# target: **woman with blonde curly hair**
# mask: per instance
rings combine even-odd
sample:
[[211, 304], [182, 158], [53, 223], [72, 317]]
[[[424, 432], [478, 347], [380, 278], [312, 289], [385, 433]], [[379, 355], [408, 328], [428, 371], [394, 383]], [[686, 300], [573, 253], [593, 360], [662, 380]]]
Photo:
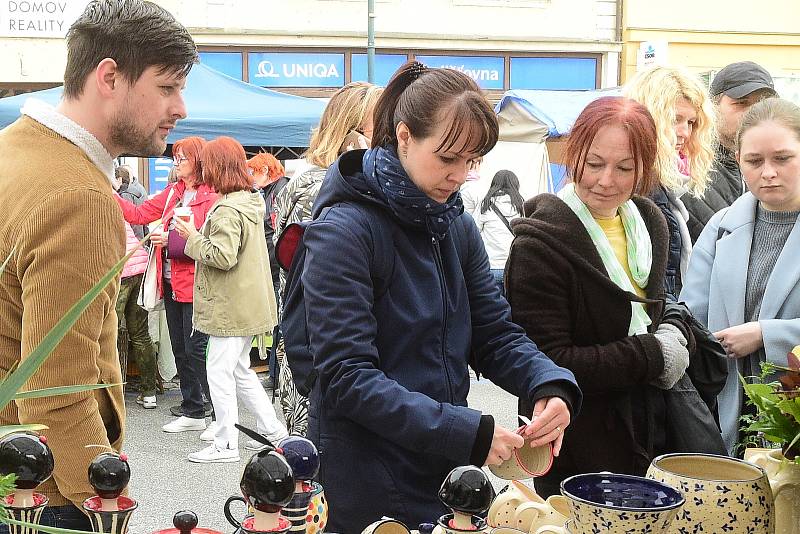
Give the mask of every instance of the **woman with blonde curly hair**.
[[[383, 89], [366, 82], [351, 82], [340, 89], [332, 96], [323, 113], [319, 125], [312, 133], [309, 148], [304, 157], [307, 167], [280, 191], [275, 200], [277, 214], [274, 238], [276, 242], [285, 227], [292, 223], [311, 220], [313, 204], [319, 192], [328, 169], [340, 155], [349, 150], [370, 148], [373, 125], [373, 110]], [[278, 356], [280, 361], [279, 394], [288, 430], [293, 434], [305, 436], [307, 429], [308, 399], [301, 396], [294, 386], [290, 369], [283, 357], [282, 342], [278, 347]], [[280, 272], [280, 294], [285, 284], [285, 274]]]
[[665, 289], [668, 297], [676, 298], [680, 292], [692, 249], [692, 242], [687, 223], [689, 215], [681, 199], [684, 194], [701, 198], [710, 180], [709, 174], [714, 158], [714, 148], [717, 142], [713, 105], [704, 86], [699, 78], [683, 69], [672, 67], [657, 67], [638, 73], [625, 85], [624, 94], [644, 105], [654, 118], [657, 130], [658, 140], [655, 168], [661, 185], [649, 196], [659, 207], [667, 220], [670, 234], [669, 258], [665, 278]]

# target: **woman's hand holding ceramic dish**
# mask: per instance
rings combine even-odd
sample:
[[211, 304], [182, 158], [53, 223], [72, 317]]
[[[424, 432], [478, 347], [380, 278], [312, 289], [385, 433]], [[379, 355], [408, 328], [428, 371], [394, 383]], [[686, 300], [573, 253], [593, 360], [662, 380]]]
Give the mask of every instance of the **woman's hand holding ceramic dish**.
[[499, 465], [504, 461], [508, 460], [512, 457], [514, 449], [521, 448], [524, 444], [524, 438], [516, 432], [508, 430], [499, 425], [495, 424], [493, 437], [490, 449], [486, 460], [485, 465]]
[[526, 441], [530, 441], [530, 447], [537, 447], [553, 442], [553, 456], [559, 455], [563, 439], [564, 431], [570, 423], [570, 413], [566, 403], [559, 397], [549, 397], [538, 400], [535, 404], [531, 423], [523, 428], [522, 434]]

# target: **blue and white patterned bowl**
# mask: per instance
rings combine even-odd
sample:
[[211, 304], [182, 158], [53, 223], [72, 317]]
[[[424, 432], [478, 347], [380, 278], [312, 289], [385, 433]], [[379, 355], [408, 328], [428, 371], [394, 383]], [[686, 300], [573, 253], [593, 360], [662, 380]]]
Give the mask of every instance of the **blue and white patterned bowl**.
[[673, 519], [685, 502], [683, 495], [675, 489], [663, 483], [636, 476], [605, 473], [575, 475], [561, 482], [561, 492], [568, 500], [571, 515], [575, 522], [575, 528], [579, 533], [604, 534], [662, 534], [667, 532]]

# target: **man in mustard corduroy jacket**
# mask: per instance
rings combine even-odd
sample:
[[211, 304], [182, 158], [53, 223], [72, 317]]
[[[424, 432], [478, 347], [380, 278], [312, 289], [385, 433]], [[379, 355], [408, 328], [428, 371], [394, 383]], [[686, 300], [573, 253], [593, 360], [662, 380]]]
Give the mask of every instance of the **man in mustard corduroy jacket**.
[[[0, 277], [0, 377], [31, 352], [65, 312], [124, 255], [125, 235], [121, 211], [112, 196], [113, 159], [123, 153], [147, 156], [164, 153], [167, 135], [186, 111], [181, 93], [189, 70], [198, 58], [195, 45], [187, 30], [160, 6], [141, 0], [92, 0], [66, 36], [68, 52], [63, 99], [56, 108], [30, 98], [23, 107], [21, 118], [0, 132], [0, 262], [11, 256], [5, 271]], [[81, 502], [94, 494], [87, 479], [87, 465], [102, 449], [87, 444], [121, 449], [126, 415], [121, 386], [84, 393], [16, 401], [0, 413], [0, 424], [39, 423], [50, 427], [43, 432], [56, 459], [53, 477], [38, 489], [50, 499], [41, 524], [91, 531], [87, 517], [80, 510]], [[23, 389], [27, 390], [74, 384], [121, 383], [121, 376], [116, 348], [117, 320], [114, 307], [119, 281], [105, 288]]]

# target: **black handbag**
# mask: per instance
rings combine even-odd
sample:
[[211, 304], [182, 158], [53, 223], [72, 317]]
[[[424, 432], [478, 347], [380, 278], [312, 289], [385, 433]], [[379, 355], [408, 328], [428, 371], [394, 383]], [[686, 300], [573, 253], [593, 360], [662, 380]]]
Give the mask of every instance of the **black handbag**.
[[687, 371], [672, 388], [663, 391], [666, 422], [666, 451], [670, 453], [698, 453], [722, 455], [727, 455], [727, 450], [719, 429], [717, 418], [713, 415], [693, 384]]
[[690, 363], [686, 373], [694, 386], [697, 392], [717, 420], [718, 416], [717, 396], [722, 390], [727, 380], [728, 374], [728, 358], [725, 350], [719, 342], [708, 329], [693, 316], [687, 306], [681, 302], [666, 301], [665, 307], [662, 318], [662, 322], [680, 322], [691, 334], [694, 339], [695, 350], [690, 353]]

